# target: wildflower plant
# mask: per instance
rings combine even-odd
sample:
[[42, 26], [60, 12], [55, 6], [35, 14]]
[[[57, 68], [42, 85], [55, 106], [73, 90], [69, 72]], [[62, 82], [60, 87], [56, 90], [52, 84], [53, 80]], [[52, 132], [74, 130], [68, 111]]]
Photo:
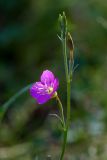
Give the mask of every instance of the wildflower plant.
[[[56, 79], [54, 75], [51, 71], [47, 70], [43, 71], [42, 75], [41, 76], [40, 81], [35, 83], [31, 86], [30, 91], [31, 96], [37, 100], [38, 104], [42, 104], [46, 102], [52, 98], [56, 98], [58, 102], [59, 106], [60, 116], [60, 118], [59, 115], [56, 115], [57, 118], [59, 118], [62, 125], [63, 129], [63, 138], [62, 151], [60, 156], [60, 160], [62, 160], [64, 156], [67, 139], [67, 135], [70, 124], [71, 108], [70, 98], [71, 92], [71, 86], [72, 76], [74, 68], [74, 54], [73, 56], [74, 46], [73, 41], [71, 36], [67, 29], [67, 21], [64, 11], [62, 15], [60, 13], [59, 18], [59, 20], [61, 33], [60, 37], [58, 34], [58, 36], [62, 44], [64, 61], [65, 71], [66, 76], [67, 92], [67, 112], [66, 119], [63, 112], [63, 106], [59, 97], [57, 93], [58, 85], [59, 87], [59, 81], [57, 77]], [[69, 50], [69, 54], [67, 54], [67, 46]]]
[[[62, 126], [63, 138], [62, 148], [60, 158], [58, 159], [63, 160], [66, 146], [67, 140], [67, 136], [68, 130], [70, 126], [71, 112], [71, 103], [70, 99], [71, 93], [71, 84], [73, 73], [76, 67], [74, 67], [74, 53], [73, 55], [74, 50], [74, 46], [72, 38], [67, 28], [67, 21], [65, 13], [63, 11], [62, 16], [60, 13], [59, 17], [60, 31], [61, 29], [60, 37], [58, 34], [58, 37], [60, 40], [62, 44], [62, 50], [64, 59], [64, 63], [66, 79], [67, 98], [67, 103], [66, 110], [67, 108], [66, 114], [67, 112], [66, 116], [64, 115], [62, 102], [61, 101], [57, 92], [59, 85], [59, 81], [57, 77], [52, 73], [52, 71], [47, 70], [43, 71], [39, 81], [29, 85], [17, 93], [5, 103], [2, 107], [2, 111], [0, 115], [1, 117], [1, 123], [3, 119], [6, 112], [9, 107], [11, 107], [11, 104], [14, 103], [17, 98], [27, 91], [30, 90], [30, 94], [35, 100], [36, 98], [37, 103], [41, 105], [45, 103], [51, 99], [52, 98], [56, 99], [58, 103], [60, 115], [55, 115], [60, 121]], [[70, 52], [68, 53], [67, 54], [67, 49]]]

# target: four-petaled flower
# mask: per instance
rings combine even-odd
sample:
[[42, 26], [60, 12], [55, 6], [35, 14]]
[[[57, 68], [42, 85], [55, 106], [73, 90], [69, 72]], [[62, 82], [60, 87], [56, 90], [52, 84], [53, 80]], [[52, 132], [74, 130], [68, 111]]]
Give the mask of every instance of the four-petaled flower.
[[31, 96], [37, 100], [38, 104], [42, 104], [46, 102], [58, 93], [56, 92], [58, 88], [59, 84], [59, 82], [58, 78], [55, 78], [54, 74], [50, 71], [49, 70], [45, 70], [45, 72], [44, 70], [41, 76], [40, 81], [35, 83], [31, 86], [30, 91]]

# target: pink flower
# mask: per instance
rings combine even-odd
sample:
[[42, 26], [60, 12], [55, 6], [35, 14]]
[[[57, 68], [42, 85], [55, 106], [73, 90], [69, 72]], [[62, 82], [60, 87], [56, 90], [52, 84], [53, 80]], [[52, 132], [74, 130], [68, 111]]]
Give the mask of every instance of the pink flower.
[[41, 76], [40, 81], [33, 84], [30, 89], [30, 95], [37, 100], [38, 104], [42, 104], [46, 102], [54, 96], [57, 90], [59, 85], [59, 81], [57, 77], [56, 79], [54, 75], [51, 71], [48, 70], [47, 70], [43, 71], [43, 72]]

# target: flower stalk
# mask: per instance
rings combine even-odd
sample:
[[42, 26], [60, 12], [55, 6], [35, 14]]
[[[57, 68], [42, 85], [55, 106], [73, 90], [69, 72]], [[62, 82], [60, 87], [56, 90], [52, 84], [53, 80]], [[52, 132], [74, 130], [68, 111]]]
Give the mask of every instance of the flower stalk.
[[65, 130], [65, 120], [64, 116], [63, 107], [60, 99], [57, 94], [56, 99], [58, 102], [59, 106], [59, 110], [61, 118], [63, 125], [63, 130]]
[[[67, 33], [67, 22], [66, 17], [64, 11], [62, 15], [59, 15], [59, 19], [61, 31], [61, 39], [63, 51], [64, 60], [65, 72], [66, 76], [67, 90], [67, 113], [65, 125], [65, 129], [63, 131], [63, 138], [62, 151], [60, 156], [60, 160], [63, 160], [66, 146], [67, 140], [67, 135], [70, 124], [71, 108], [70, 96], [71, 94], [71, 88], [72, 72], [72, 68], [71, 68], [73, 61], [73, 51], [74, 47], [72, 38], [70, 34], [71, 33]], [[67, 41], [68, 43], [68, 47], [70, 51], [69, 58], [69, 66], [68, 68], [68, 63], [67, 58], [68, 60], [67, 53]]]

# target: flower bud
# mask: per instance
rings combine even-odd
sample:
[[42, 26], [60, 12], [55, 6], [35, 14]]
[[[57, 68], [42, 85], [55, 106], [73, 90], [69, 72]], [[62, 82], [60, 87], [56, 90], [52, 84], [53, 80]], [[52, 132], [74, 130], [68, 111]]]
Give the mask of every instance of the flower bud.
[[66, 16], [64, 11], [61, 16], [61, 14], [59, 14], [59, 21], [61, 29], [62, 37], [63, 38], [67, 37], [66, 36], [67, 28], [67, 21]]
[[70, 33], [68, 31], [67, 38], [67, 44], [70, 51], [70, 61], [72, 62], [74, 58], [73, 51], [74, 53], [74, 45], [73, 40]]

